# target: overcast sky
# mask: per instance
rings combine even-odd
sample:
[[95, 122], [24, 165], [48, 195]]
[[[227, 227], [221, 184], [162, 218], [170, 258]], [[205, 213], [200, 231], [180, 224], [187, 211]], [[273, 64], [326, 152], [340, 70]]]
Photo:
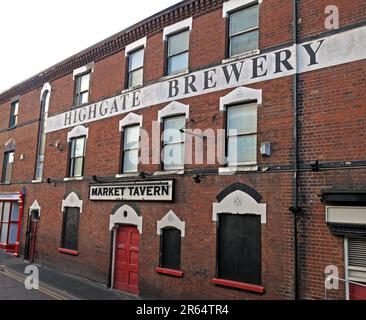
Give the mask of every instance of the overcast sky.
[[0, 4], [0, 92], [1, 92], [76, 53], [162, 10], [181, 1], [181, 0], [88, 0], [2, 0]]

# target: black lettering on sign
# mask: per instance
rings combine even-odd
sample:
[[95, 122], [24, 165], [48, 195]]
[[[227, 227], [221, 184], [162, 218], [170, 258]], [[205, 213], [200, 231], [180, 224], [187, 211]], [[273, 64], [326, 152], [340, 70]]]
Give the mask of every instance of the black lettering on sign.
[[[279, 73], [283, 72], [282, 67], [280, 66], [284, 66], [287, 70], [287, 71], [295, 69], [291, 66], [291, 65], [288, 60], [290, 59], [292, 55], [291, 51], [286, 49], [286, 50], [279, 51], [274, 53], [275, 55], [276, 64], [275, 73]], [[283, 58], [283, 54], [284, 52], [285, 56]]]
[[147, 196], [153, 196], [153, 187], [149, 186], [148, 188], [147, 186]]
[[160, 196], [160, 187], [159, 186], [155, 186], [154, 189], [154, 196]]
[[140, 91], [135, 91], [134, 93], [133, 91], [132, 106], [133, 108], [136, 107], [140, 106], [141, 103], [140, 98]]
[[179, 90], [178, 85], [179, 84], [178, 80], [171, 80], [173, 81], [169, 81], [169, 98], [175, 97], [179, 94]]
[[64, 122], [64, 126], [70, 126], [71, 124], [71, 112], [67, 112], [66, 114], [65, 112]]
[[216, 69], [210, 69], [212, 70], [205, 71], [204, 74], [204, 90], [211, 89], [216, 87], [217, 83], [218, 82], [214, 81], [213, 77], [216, 76]]
[[98, 191], [100, 190], [96, 188], [92, 188], [91, 194], [93, 195], [91, 196], [98, 196]]
[[136, 196], [140, 196], [139, 188], [135, 188], [133, 195]]
[[[252, 79], [264, 76], [266, 76], [268, 72], [267, 68], [265, 68], [263, 64], [266, 62], [267, 62], [267, 56], [262, 56], [260, 57], [259, 57], [252, 59], [253, 63], [253, 75]], [[260, 59], [262, 59], [263, 60], [259, 62]], [[259, 71], [261, 72], [259, 75]]]
[[[236, 82], [238, 82], [240, 78], [241, 73], [243, 68], [244, 62], [240, 62], [242, 63], [236, 63], [229, 65], [223, 66], [222, 69], [224, 73], [225, 78], [228, 85], [231, 81], [231, 77], [232, 78], [234, 74]], [[238, 65], [240, 65], [239, 69], [238, 66]], [[230, 71], [228, 70], [230, 67]]]
[[313, 43], [303, 45], [303, 46], [306, 50], [309, 55], [310, 59], [310, 64], [307, 66], [310, 66], [315, 65], [320, 63], [317, 60], [317, 54], [320, 48], [325, 40], [324, 39], [317, 42], [319, 43], [317, 49], [314, 51], [312, 47], [312, 45]]
[[162, 189], [162, 195], [169, 195], [169, 186], [162, 186], [161, 191]]
[[185, 78], [185, 94], [189, 94], [191, 90], [191, 92], [197, 92], [197, 90], [194, 84], [196, 80], [196, 76], [194, 75], [190, 75], [186, 77]]

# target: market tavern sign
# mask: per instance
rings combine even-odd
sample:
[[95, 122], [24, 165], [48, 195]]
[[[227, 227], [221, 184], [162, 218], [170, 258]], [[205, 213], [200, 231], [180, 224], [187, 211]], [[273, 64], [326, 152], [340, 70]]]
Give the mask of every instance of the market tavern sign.
[[366, 59], [366, 27], [360, 27], [324, 38], [278, 50], [246, 59], [228, 62], [218, 66], [181, 76], [174, 79], [169, 79], [95, 103], [72, 110], [49, 118], [47, 124], [47, 133], [111, 117], [155, 105], [222, 90], [258, 82], [270, 80], [287, 76], [316, 70], [351, 62]]
[[165, 180], [163, 181], [132, 182], [109, 185], [90, 185], [90, 195], [89, 193], [90, 200], [98, 201], [173, 201], [173, 194], [174, 180]]

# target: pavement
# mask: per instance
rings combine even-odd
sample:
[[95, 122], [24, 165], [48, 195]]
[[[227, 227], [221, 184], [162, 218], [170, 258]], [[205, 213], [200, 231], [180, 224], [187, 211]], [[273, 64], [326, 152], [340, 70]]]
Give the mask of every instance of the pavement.
[[24, 272], [26, 267], [32, 265], [21, 258], [17, 258], [12, 255], [0, 251], [0, 300], [136, 300], [139, 298], [125, 294], [113, 289], [108, 289], [101, 284], [68, 274], [63, 273], [56, 270], [35, 264], [39, 271], [39, 289], [28, 290], [25, 286], [25, 280], [27, 276]]

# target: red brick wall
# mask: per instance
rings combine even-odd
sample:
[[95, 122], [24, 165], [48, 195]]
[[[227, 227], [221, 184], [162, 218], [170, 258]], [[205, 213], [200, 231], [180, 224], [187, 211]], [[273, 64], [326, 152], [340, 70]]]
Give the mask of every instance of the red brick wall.
[[335, 0], [330, 2], [326, 0], [318, 0], [314, 1], [299, 1], [299, 11], [300, 13], [299, 18], [301, 19], [300, 28], [300, 38], [314, 35], [328, 31], [325, 27], [325, 20], [329, 14], [325, 14], [325, 8], [330, 5], [334, 5], [338, 7], [339, 11], [339, 24], [340, 28], [344, 27], [348, 25], [360, 22], [364, 20], [366, 15], [366, 2], [362, 0], [353, 1]]
[[[284, 170], [275, 172], [254, 172], [226, 177], [214, 175], [204, 177], [201, 184], [195, 184], [189, 176], [177, 177], [176, 199], [175, 203], [138, 203], [143, 217], [143, 233], [141, 237], [140, 284], [142, 295], [162, 298], [269, 299], [293, 299], [293, 269], [294, 257], [292, 217], [288, 209], [292, 204], [293, 172]], [[0, 105], [0, 148], [12, 137], [16, 142], [16, 160], [14, 164], [13, 179], [16, 183], [10, 186], [0, 185], [0, 192], [19, 191], [24, 185], [27, 189], [25, 212], [36, 198], [42, 207], [37, 244], [37, 258], [39, 262], [104, 283], [108, 282], [110, 247], [109, 216], [116, 203], [88, 202], [88, 182], [62, 182], [66, 175], [68, 151], [67, 140], [68, 129], [47, 134], [44, 177], [55, 179], [57, 184], [31, 184], [35, 167], [41, 87], [20, 97], [19, 128], [8, 130], [10, 102]], [[300, 75], [300, 106], [299, 155], [302, 166], [317, 158], [320, 162], [365, 160], [365, 102], [364, 78], [366, 62], [357, 62]], [[262, 296], [213, 286], [210, 281], [215, 275], [216, 235], [215, 224], [212, 220], [212, 205], [218, 193], [234, 182], [245, 183], [258, 191], [267, 205], [267, 224], [262, 226], [263, 284], [267, 293]], [[324, 299], [324, 268], [330, 264], [336, 264], [344, 273], [343, 239], [331, 235], [325, 223], [325, 207], [317, 197], [322, 187], [337, 186], [365, 187], [364, 169], [314, 173], [306, 171], [300, 174], [300, 206], [304, 208], [304, 216], [299, 223], [300, 241], [300, 297], [306, 299]], [[263, 90], [263, 103], [258, 109], [258, 165], [263, 166], [291, 166], [293, 159], [293, 129], [292, 76], [247, 86]], [[88, 123], [89, 135], [86, 149], [85, 176], [113, 176], [120, 171], [120, 150], [121, 138], [118, 125], [124, 114], [106, 120]], [[219, 9], [194, 19], [191, 36], [190, 68], [195, 69], [220, 62], [225, 56], [225, 22]], [[186, 224], [186, 236], [182, 242], [182, 270], [186, 273], [181, 280], [154, 273], [159, 258], [159, 238], [156, 232], [156, 224], [171, 208]], [[260, 49], [290, 42], [292, 38], [292, 1], [264, 0], [261, 6], [260, 21]], [[124, 89], [125, 73], [125, 60], [123, 51], [95, 63], [90, 92], [90, 103], [118, 94]], [[80, 223], [79, 256], [75, 257], [59, 253], [62, 222], [61, 202], [72, 191], [79, 193], [84, 203]], [[233, 89], [179, 101], [190, 105], [190, 118], [194, 120], [193, 129], [224, 128], [224, 115], [219, 110], [219, 99]], [[164, 43], [161, 31], [148, 37], [145, 55], [144, 78], [146, 84], [164, 77]], [[50, 115], [69, 110], [73, 103], [74, 85], [72, 73], [51, 81], [52, 89], [49, 111]], [[300, 35], [304, 37], [323, 32], [325, 1], [309, 1], [300, 5], [301, 30]], [[365, 19], [365, 1], [336, 1], [341, 13], [341, 26]], [[152, 121], [156, 121], [163, 104], [137, 111], [143, 118], [143, 126], [151, 135]], [[260, 142], [271, 141], [273, 154], [268, 159], [259, 155]], [[153, 172], [159, 170], [159, 165], [140, 166], [140, 171]], [[200, 166], [187, 165], [187, 169], [219, 167], [207, 164]], [[342, 288], [330, 297], [345, 298]], [[61, 144], [62, 152], [50, 146], [58, 140]], [[26, 217], [25, 215], [22, 245], [24, 249]], [[0, 165], [3, 160], [3, 152], [0, 152]], [[24, 160], [20, 160], [20, 154], [24, 154]]]

